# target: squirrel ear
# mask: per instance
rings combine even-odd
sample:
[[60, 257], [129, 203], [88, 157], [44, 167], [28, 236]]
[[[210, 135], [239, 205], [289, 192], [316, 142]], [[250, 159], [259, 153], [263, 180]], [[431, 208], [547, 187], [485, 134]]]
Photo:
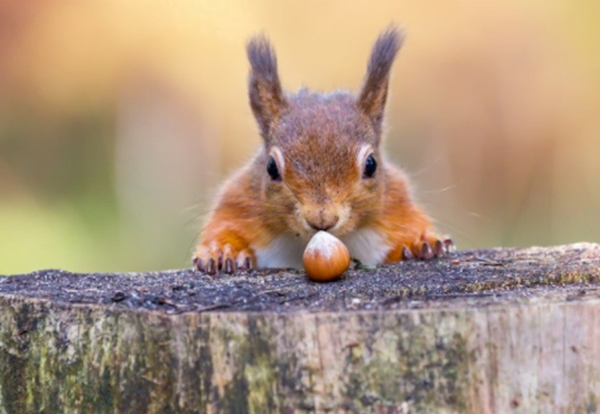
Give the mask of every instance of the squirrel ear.
[[280, 115], [286, 103], [280, 83], [277, 70], [277, 62], [275, 52], [268, 40], [265, 36], [261, 35], [251, 38], [247, 45], [247, 53], [251, 68], [249, 76], [249, 93], [250, 105], [260, 128], [261, 135], [267, 141], [270, 128], [272, 124]]
[[370, 118], [377, 133], [381, 132], [381, 128], [387, 96], [390, 71], [396, 55], [403, 43], [404, 39], [404, 33], [393, 25], [381, 33], [373, 47], [368, 65], [367, 73], [358, 99], [358, 105]]

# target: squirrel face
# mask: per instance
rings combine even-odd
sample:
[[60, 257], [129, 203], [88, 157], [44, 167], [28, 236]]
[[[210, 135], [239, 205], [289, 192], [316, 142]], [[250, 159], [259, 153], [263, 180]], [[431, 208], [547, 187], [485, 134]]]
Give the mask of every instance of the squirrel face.
[[316, 231], [325, 230], [339, 237], [358, 228], [379, 212], [385, 179], [385, 166], [380, 153], [381, 131], [389, 80], [389, 74], [394, 58], [402, 43], [402, 36], [396, 28], [390, 28], [379, 37], [373, 48], [363, 86], [358, 96], [346, 92], [316, 93], [303, 89], [294, 94], [284, 94], [279, 81], [275, 52], [264, 37], [256, 37], [249, 42], [247, 49], [251, 67], [249, 82], [250, 105], [257, 120], [264, 143], [264, 147], [255, 169], [266, 211], [271, 217], [281, 219], [269, 221], [280, 231], [289, 230], [307, 241]]
[[266, 147], [262, 180], [265, 196], [269, 203], [285, 207], [290, 214], [284, 216], [288, 228], [307, 239], [321, 229], [340, 236], [354, 229], [381, 205], [378, 201], [381, 195], [383, 174], [376, 137], [366, 118], [357, 105], [354, 97], [346, 92], [324, 95], [302, 91], [287, 98], [288, 106], [271, 130], [270, 145]]

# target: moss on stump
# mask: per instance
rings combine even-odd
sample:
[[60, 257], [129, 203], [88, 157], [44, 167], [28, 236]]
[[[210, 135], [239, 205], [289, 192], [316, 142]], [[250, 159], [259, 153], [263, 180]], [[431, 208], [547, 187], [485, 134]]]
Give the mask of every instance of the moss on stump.
[[0, 413], [320, 413], [522, 413], [537, 412], [600, 413], [600, 245], [580, 244], [550, 248], [498, 249], [461, 252], [433, 262], [408, 262], [374, 268], [354, 268], [343, 280], [328, 284], [311, 283], [300, 271], [259, 271], [232, 277], [212, 278], [190, 270], [137, 274], [74, 274], [53, 269], [0, 279]]

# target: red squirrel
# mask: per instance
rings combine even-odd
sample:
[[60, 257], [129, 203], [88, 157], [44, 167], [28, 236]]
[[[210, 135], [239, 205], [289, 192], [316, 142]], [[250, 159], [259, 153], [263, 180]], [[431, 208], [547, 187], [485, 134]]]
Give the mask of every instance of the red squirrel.
[[193, 257], [193, 266], [209, 274], [220, 272], [229, 273], [257, 268], [302, 268], [302, 254], [309, 240], [317, 231], [327, 231], [341, 240], [348, 248], [352, 257], [367, 265], [374, 265], [412, 259], [430, 260], [453, 250], [452, 240], [435, 234], [429, 217], [413, 202], [408, 177], [386, 159], [381, 148], [384, 115], [392, 64], [404, 40], [403, 32], [392, 26], [379, 35], [373, 47], [362, 87], [357, 95], [344, 91], [317, 93], [304, 88], [295, 93], [283, 92], [279, 79], [275, 52], [265, 36], [256, 36], [247, 43], [247, 53], [251, 68], [249, 76], [249, 101], [264, 143], [255, 158], [226, 181], [207, 220]]

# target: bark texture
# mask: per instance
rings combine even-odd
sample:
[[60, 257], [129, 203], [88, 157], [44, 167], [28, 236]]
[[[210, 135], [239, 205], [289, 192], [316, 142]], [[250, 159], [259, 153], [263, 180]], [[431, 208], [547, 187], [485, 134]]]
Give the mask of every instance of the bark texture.
[[257, 272], [231, 277], [212, 278], [189, 270], [142, 274], [76, 274], [54, 270], [0, 278], [0, 413], [309, 413], [316, 412], [349, 413], [600, 413], [600, 245], [579, 244], [552, 248], [500, 249], [461, 252], [435, 262], [409, 262], [375, 268], [354, 268], [343, 280], [328, 284], [311, 283], [301, 272], [279, 271]]

